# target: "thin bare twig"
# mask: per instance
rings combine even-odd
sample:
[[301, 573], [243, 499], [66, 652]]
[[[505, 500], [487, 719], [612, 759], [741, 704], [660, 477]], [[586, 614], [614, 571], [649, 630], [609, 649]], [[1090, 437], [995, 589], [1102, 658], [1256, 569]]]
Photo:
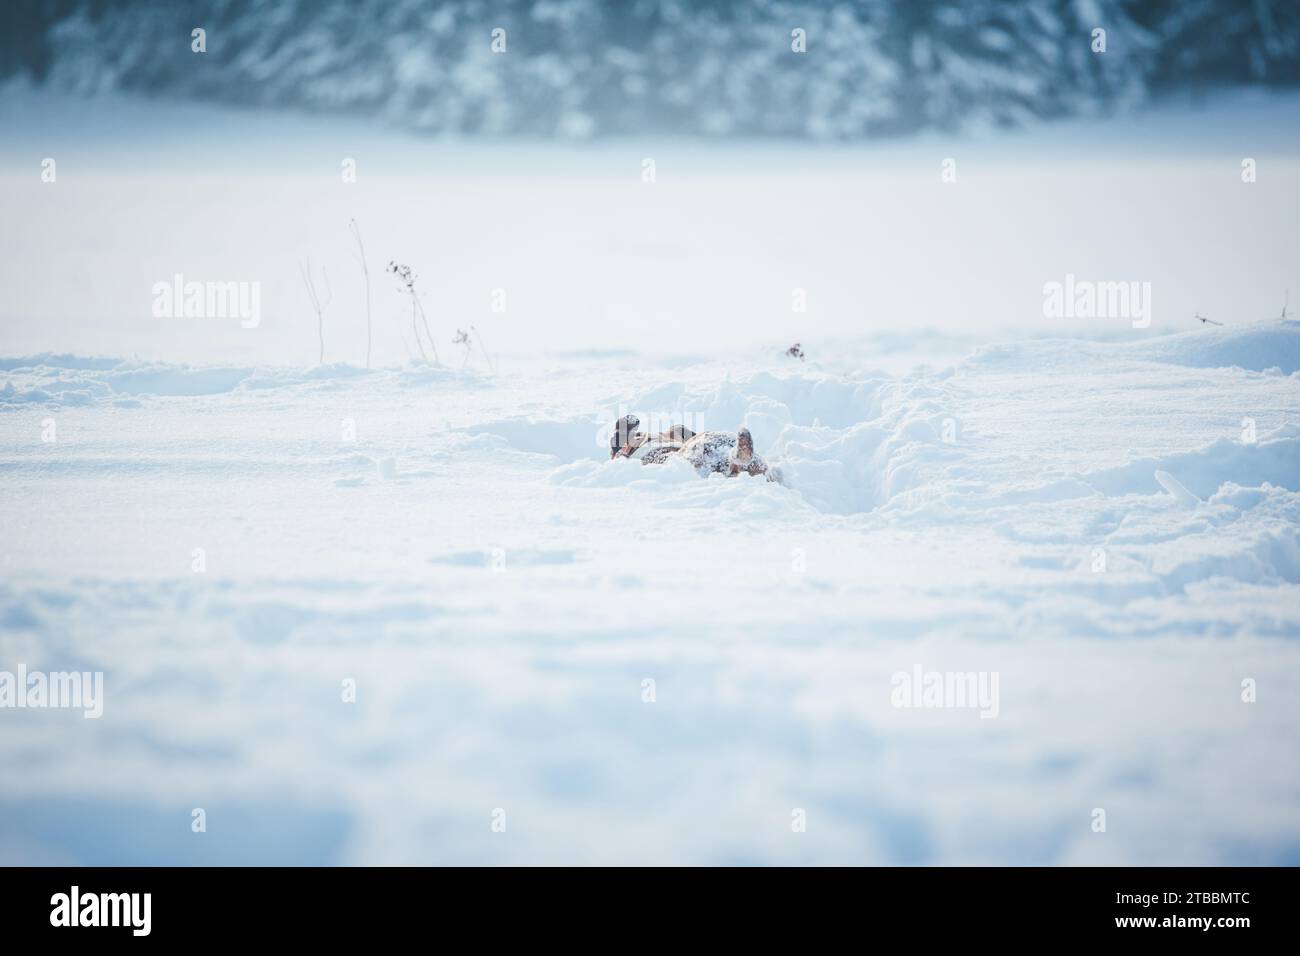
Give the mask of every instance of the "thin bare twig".
[[323, 314], [332, 301], [332, 292], [329, 285], [327, 271], [322, 267], [321, 271], [326, 293], [326, 300], [322, 303], [316, 289], [311, 273], [310, 259], [306, 259], [305, 264], [300, 265], [300, 269], [313, 309], [316, 313], [318, 318], [319, 364], [324, 364]]
[[472, 323], [470, 328], [478, 340], [479, 347], [488, 363], [490, 371], [495, 375], [495, 367], [490, 355], [487, 350], [481, 333]]
[[358, 225], [353, 218], [349, 223], [349, 229], [360, 250], [359, 260], [364, 277], [366, 297], [367, 341], [366, 364], [368, 370], [371, 366], [372, 338], [371, 300], [369, 274], [364, 247]]
[[412, 288], [412, 296], [416, 301], [419, 308], [419, 313], [424, 326], [425, 332], [434, 354], [434, 360], [435, 364], [441, 364], [433, 337], [422, 305]]
[[418, 277], [409, 266], [390, 261], [386, 270], [397, 277], [405, 292], [410, 296], [412, 304], [412, 327], [423, 361], [428, 365], [428, 358], [420, 338], [417, 316], [422, 322], [430, 345], [433, 351], [435, 364], [441, 365], [434, 339], [424, 310], [414, 286]]

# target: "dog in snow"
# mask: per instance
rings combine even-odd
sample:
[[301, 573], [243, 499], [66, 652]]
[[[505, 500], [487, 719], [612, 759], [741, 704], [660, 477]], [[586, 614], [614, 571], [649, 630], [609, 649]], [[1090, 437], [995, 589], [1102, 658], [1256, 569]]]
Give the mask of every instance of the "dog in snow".
[[766, 475], [769, 481], [781, 481], [779, 470], [769, 467], [765, 461], [755, 453], [752, 436], [748, 429], [742, 428], [735, 434], [717, 431], [694, 432], [678, 424], [655, 436], [639, 431], [639, 419], [634, 415], [627, 415], [617, 420], [610, 441], [610, 459], [622, 457], [639, 460], [645, 465], [662, 463], [673, 457], [684, 457], [702, 476], [717, 472], [727, 476], [748, 475]]

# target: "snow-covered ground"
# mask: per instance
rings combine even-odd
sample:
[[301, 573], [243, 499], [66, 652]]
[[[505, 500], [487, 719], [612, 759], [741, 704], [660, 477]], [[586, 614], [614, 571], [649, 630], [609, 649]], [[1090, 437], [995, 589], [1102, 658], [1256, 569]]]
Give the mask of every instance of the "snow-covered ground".
[[[103, 671], [103, 714], [0, 708], [0, 863], [1300, 863], [1300, 322], [1259, 319], [1300, 298], [1294, 249], [1300, 182], [1294, 96], [987, 138], [824, 149], [621, 140], [580, 146], [415, 139], [354, 124], [151, 103], [73, 100], [19, 87], [0, 93], [0, 195], [8, 223], [0, 247], [0, 671]], [[749, 428], [785, 485], [607, 460], [609, 427], [627, 411], [658, 427]], [[1152, 283], [1152, 323], [1044, 317], [1043, 284], [1069, 276]], [[154, 318], [151, 287], [174, 276], [261, 284], [261, 322]], [[900, 675], [973, 674], [998, 693], [978, 707], [900, 707]], [[412, 365], [409, 306], [381, 270], [390, 257], [414, 265], [446, 368]], [[364, 370], [364, 293], [345, 224], [362, 223], [373, 275], [376, 369]], [[323, 367], [297, 266], [307, 256], [332, 279]], [[461, 356], [450, 335], [473, 322], [493, 354]], [[340, 181], [342, 159], [357, 159], [357, 183]], [[1242, 182], [1242, 157], [1258, 161], [1258, 182]], [[943, 159], [956, 158], [957, 182], [940, 182]], [[41, 182], [43, 158], [57, 160], [57, 181]], [[799, 339], [806, 362], [781, 354]]]
[[[826, 371], [817, 364], [745, 354], [725, 364], [661, 365], [646, 357], [576, 357], [508, 379], [471, 371], [195, 367], [50, 356], [2, 362], [0, 661], [33, 669], [105, 671], [104, 715], [9, 710], [0, 739], [0, 844], [6, 861], [439, 863], [444, 862], [1271, 863], [1300, 861], [1296, 731], [1300, 693], [1300, 322], [1276, 322], [1116, 344], [1050, 340], [982, 348], [955, 364], [898, 374]], [[748, 424], [762, 452], [783, 465], [789, 486], [605, 459], [609, 424], [622, 409], [725, 429]], [[998, 674], [997, 710], [896, 708], [894, 675], [916, 669]], [[191, 833], [191, 810], [206, 809], [208, 832]], [[1258, 702], [1243, 703], [1242, 680], [1256, 681]], [[794, 810], [806, 811], [807, 832], [792, 832]], [[1095, 808], [1107, 812], [1106, 832], [1092, 831]]]

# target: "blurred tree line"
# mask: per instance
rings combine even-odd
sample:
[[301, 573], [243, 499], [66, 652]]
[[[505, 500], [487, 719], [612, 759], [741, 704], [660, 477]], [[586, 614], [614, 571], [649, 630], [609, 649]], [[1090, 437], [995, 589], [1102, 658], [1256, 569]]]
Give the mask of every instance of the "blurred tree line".
[[[855, 0], [837, 3], [784, 0], [447, 0], [10, 0], [0, 22], [0, 77], [23, 75], [35, 82], [84, 93], [120, 90], [261, 106], [384, 116], [390, 122], [438, 132], [584, 136], [650, 132], [847, 139], [958, 127], [1018, 125], [1035, 119], [1121, 110], [1168, 92], [1248, 84], [1300, 84], [1300, 0]], [[203, 53], [192, 50], [192, 30], [205, 30]]]

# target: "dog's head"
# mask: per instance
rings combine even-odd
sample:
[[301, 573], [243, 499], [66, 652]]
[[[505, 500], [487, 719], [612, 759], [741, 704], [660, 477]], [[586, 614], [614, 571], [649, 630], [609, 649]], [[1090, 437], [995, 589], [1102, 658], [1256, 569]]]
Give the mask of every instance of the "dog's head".
[[640, 424], [638, 416], [629, 414], [618, 419], [610, 439], [610, 459], [617, 457], [621, 449], [627, 446], [636, 434], [636, 430]]

